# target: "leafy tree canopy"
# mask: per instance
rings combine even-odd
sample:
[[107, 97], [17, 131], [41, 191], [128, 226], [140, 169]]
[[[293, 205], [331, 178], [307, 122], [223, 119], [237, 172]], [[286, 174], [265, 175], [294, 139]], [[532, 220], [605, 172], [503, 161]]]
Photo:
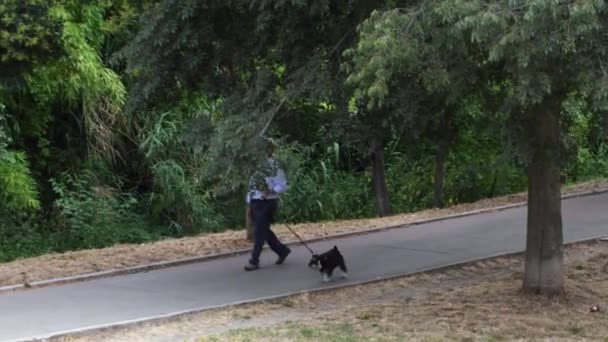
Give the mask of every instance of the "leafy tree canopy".
[[38, 0], [5, 0], [0, 3], [0, 86], [12, 88], [21, 83], [23, 74], [30, 69], [35, 62], [44, 60], [61, 52], [60, 36], [62, 27], [60, 18], [53, 11], [53, 7], [56, 1]]

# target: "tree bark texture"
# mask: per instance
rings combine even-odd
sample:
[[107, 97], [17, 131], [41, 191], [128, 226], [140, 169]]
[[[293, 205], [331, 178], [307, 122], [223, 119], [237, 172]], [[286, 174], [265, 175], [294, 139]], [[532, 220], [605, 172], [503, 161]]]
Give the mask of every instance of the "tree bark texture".
[[376, 200], [377, 215], [381, 217], [386, 216], [391, 214], [391, 210], [386, 183], [385, 173], [383, 141], [380, 135], [376, 135], [370, 139], [370, 159], [372, 167], [372, 178], [373, 188]]
[[438, 208], [442, 208], [444, 204], [443, 199], [443, 187], [445, 176], [445, 163], [449, 150], [449, 146], [451, 141], [451, 137], [449, 118], [450, 113], [446, 110], [442, 115], [440, 119], [438, 135], [439, 134], [437, 149], [435, 157], [434, 178], [434, 207]]
[[560, 188], [560, 124], [559, 120], [561, 105], [560, 100], [552, 99], [543, 102], [539, 109], [534, 114], [532, 130], [531, 153], [531, 160], [528, 167], [528, 205], [526, 255], [523, 288], [525, 292], [550, 296], [561, 293], [564, 281], [562, 270], [563, 260], [563, 241]]
[[251, 242], [255, 241], [254, 240], [254, 228], [250, 213], [250, 207], [248, 203], [245, 210], [246, 228], [246, 239]]

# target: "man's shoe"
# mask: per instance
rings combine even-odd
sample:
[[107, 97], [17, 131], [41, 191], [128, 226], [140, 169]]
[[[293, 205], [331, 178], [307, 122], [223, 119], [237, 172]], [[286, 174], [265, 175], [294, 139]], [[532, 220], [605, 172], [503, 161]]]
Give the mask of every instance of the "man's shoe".
[[284, 255], [280, 256], [276, 262], [277, 265], [279, 265], [283, 263], [287, 257], [291, 252], [292, 251], [288, 248], [286, 248], [286, 251]]
[[257, 264], [251, 264], [251, 263], [247, 265], [243, 268], [247, 271], [253, 271], [258, 269], [259, 267], [259, 265]]

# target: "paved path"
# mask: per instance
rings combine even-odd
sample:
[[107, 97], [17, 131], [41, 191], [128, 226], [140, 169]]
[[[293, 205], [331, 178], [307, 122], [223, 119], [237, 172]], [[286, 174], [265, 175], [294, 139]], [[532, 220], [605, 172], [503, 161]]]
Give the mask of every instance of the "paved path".
[[[263, 269], [249, 273], [241, 270], [248, 257], [244, 255], [142, 273], [0, 295], [0, 341], [18, 341], [39, 338], [62, 332], [174, 313], [308, 290], [348, 282], [358, 282], [422, 270], [507, 252], [523, 251], [525, 244], [525, 229], [526, 207], [492, 213], [471, 216], [371, 234], [315, 243], [310, 246], [316, 251], [323, 251], [337, 244], [342, 251], [350, 269], [349, 278], [329, 285], [322, 284], [318, 273], [306, 267], [310, 254], [303, 246], [296, 246], [284, 265], [273, 265], [275, 256], [265, 249], [262, 258]], [[594, 196], [569, 199], [562, 202], [564, 221], [565, 241], [572, 241], [608, 235], [608, 193]]]

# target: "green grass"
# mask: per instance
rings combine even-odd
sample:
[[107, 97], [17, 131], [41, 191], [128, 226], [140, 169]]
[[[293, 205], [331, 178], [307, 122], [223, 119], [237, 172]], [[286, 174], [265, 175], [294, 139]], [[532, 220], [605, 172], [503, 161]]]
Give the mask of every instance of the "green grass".
[[197, 339], [196, 342], [225, 341], [281, 341], [286, 340], [298, 342], [313, 341], [344, 342], [350, 342], [367, 341], [368, 339], [357, 335], [353, 326], [349, 323], [331, 324], [321, 327], [314, 327], [298, 323], [289, 323], [281, 328], [251, 328], [235, 330], [218, 336], [213, 336]]

